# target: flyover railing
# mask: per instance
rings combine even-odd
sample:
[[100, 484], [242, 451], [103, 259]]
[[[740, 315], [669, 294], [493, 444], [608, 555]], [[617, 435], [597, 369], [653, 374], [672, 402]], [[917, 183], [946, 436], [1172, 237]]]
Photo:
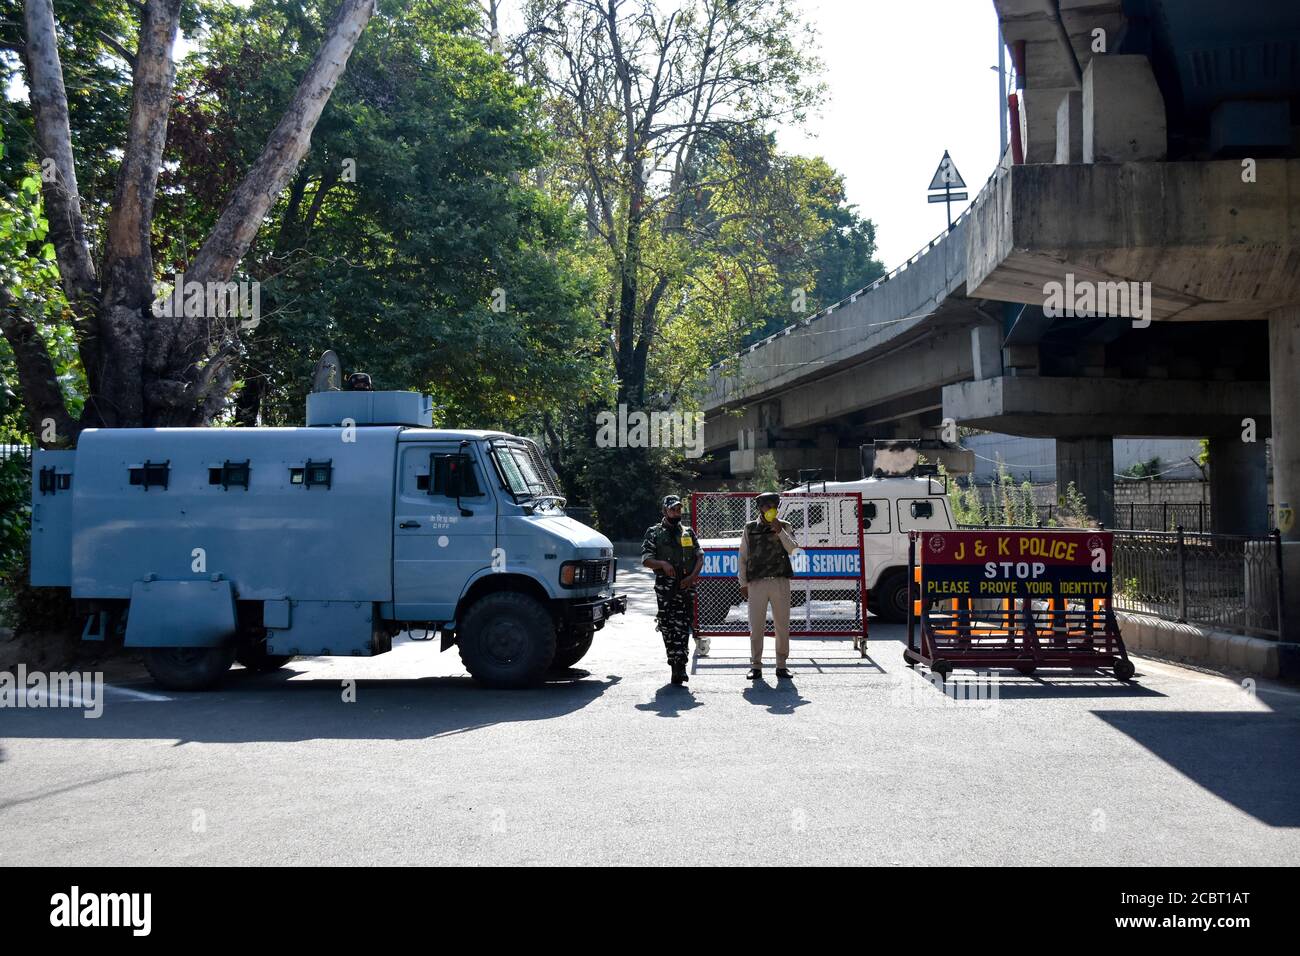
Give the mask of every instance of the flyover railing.
[[[1170, 532], [1114, 530], [1113, 578], [1114, 609], [1276, 640], [1283, 631], [1284, 582], [1280, 531], [1261, 536], [1231, 535], [1192, 532], [1180, 528]], [[962, 528], [980, 529], [989, 525], [958, 525]]]

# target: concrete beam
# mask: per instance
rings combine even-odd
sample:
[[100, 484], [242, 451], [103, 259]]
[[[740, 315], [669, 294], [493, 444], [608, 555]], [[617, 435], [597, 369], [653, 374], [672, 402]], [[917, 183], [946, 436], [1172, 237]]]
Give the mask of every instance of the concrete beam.
[[971, 216], [967, 271], [969, 296], [1044, 306], [1047, 282], [1064, 283], [1068, 273], [1078, 282], [1151, 282], [1151, 311], [1153, 319], [1206, 320], [1265, 318], [1275, 309], [1300, 301], [1300, 160], [1258, 160], [1255, 182], [1242, 182], [1242, 167], [1238, 161], [1014, 166], [987, 188]]
[[992, 324], [983, 324], [970, 329], [971, 339], [972, 373], [974, 379], [979, 380], [990, 378], [1002, 374], [1002, 366], [1001, 345], [1002, 333], [1000, 328]]
[[1124, 436], [1201, 436], [1239, 431], [1242, 417], [1255, 417], [1262, 434], [1267, 427], [1262, 415], [1268, 407], [1268, 383], [1256, 382], [1217, 382], [1172, 380], [1003, 376], [982, 381], [962, 382], [943, 388], [943, 414], [964, 425], [1010, 434], [1037, 437], [1093, 437], [1101, 430]]
[[[994, 0], [1004, 40], [1010, 46], [1023, 39], [1026, 44], [1025, 78], [1029, 86], [1067, 87], [1076, 84], [1073, 68], [1042, 0]], [[1093, 56], [1093, 30], [1104, 30], [1108, 50], [1113, 49], [1126, 21], [1123, 15], [1121, 0], [1060, 0], [1061, 19], [1068, 35], [1075, 59], [1083, 69]]]
[[1142, 55], [1112, 55], [1091, 58], [1084, 72], [1082, 96], [1082, 163], [1117, 163], [1164, 160], [1167, 155], [1167, 125], [1165, 105], [1148, 58]]
[[1056, 159], [1058, 148], [1058, 112], [1061, 104], [1072, 90], [1059, 88], [1041, 88], [1037, 86], [1020, 91], [1021, 108], [1019, 112], [1021, 132], [1025, 163], [1053, 163]]
[[1069, 90], [1064, 93], [1058, 104], [1056, 116], [1056, 133], [1054, 162], [1060, 164], [1079, 163], [1083, 162], [1083, 138], [1082, 95], [1080, 91]]

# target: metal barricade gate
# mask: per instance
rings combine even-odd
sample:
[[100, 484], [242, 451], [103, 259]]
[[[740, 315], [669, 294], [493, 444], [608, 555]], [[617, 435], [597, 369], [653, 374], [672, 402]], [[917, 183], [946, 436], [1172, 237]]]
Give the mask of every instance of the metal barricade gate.
[[[867, 657], [867, 618], [861, 499], [857, 493], [783, 493], [777, 516], [788, 523], [799, 549], [791, 558], [795, 573], [792, 581], [790, 634], [792, 638], [849, 637], [862, 657]], [[740, 538], [747, 523], [758, 517], [754, 493], [692, 493], [690, 521], [704, 555], [704, 564], [696, 587], [695, 624], [697, 636], [749, 635], [748, 604], [740, 595], [737, 567]], [[770, 608], [765, 633], [773, 634]]]
[[1126, 681], [1134, 675], [1112, 608], [1113, 535], [1105, 531], [1008, 530], [911, 532], [909, 536], [909, 596], [908, 637], [904, 657], [909, 667], [921, 663], [943, 678], [956, 667], [1006, 667], [1028, 675], [1038, 668], [1111, 668], [1118, 679]]

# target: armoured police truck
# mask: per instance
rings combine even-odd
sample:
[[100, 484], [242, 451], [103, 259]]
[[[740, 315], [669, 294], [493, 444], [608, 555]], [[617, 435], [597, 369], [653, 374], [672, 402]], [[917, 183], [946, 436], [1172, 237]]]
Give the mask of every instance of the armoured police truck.
[[37, 451], [33, 465], [32, 585], [66, 587], [88, 613], [83, 637], [142, 649], [150, 674], [166, 688], [190, 690], [214, 686], [236, 660], [252, 670], [273, 670], [299, 655], [372, 656], [391, 650], [393, 636], [411, 628], [439, 634], [443, 651], [455, 644], [470, 674], [492, 687], [525, 687], [582, 658], [608, 617], [626, 610], [626, 599], [612, 591], [617, 569], [610, 540], [566, 515], [556, 478], [534, 442], [500, 432], [433, 429], [430, 399], [414, 392], [330, 391], [309, 394], [306, 427], [254, 428], [91, 429], [82, 433], [75, 451]]

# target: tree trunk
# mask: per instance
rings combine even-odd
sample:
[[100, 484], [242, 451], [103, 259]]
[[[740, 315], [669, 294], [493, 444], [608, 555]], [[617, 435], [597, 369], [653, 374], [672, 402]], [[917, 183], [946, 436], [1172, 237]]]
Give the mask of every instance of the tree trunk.
[[618, 346], [616, 367], [619, 381], [618, 390], [618, 403], [625, 403], [634, 408], [640, 408], [644, 401], [644, 374], [638, 374], [635, 335], [638, 315], [639, 273], [641, 262], [641, 233], [643, 222], [644, 185], [636, 168], [630, 170], [633, 176], [621, 272], [621, 285], [618, 316]]
[[[343, 0], [316, 56], [299, 85], [290, 104], [259, 157], [231, 197], [214, 228], [187, 271], [187, 281], [224, 282], [230, 279], [261, 225], [267, 211], [295, 173], [310, 144], [311, 135], [361, 33], [374, 12], [374, 0]], [[179, 372], [186, 386], [180, 399], [172, 388], [159, 388], [156, 418], [159, 424], [205, 424], [222, 405], [233, 378], [235, 348], [226, 347], [210, 357], [206, 354], [210, 341], [237, 342], [237, 328], [213, 328], [220, 320], [187, 317], [177, 323], [178, 334], [161, 343], [150, 357], [158, 366]], [[220, 368], [199, 368], [206, 359]]]
[[164, 147], [175, 75], [172, 48], [178, 31], [181, 0], [150, 0], [143, 10], [134, 76], [133, 99], [128, 129], [128, 139], [118, 176], [113, 206], [108, 221], [100, 320], [104, 362], [98, 371], [99, 387], [91, 393], [83, 419], [89, 424], [123, 427], [147, 425], [144, 395], [146, 341], [166, 320], [155, 320], [152, 313], [154, 271], [150, 243], [156, 185]]

